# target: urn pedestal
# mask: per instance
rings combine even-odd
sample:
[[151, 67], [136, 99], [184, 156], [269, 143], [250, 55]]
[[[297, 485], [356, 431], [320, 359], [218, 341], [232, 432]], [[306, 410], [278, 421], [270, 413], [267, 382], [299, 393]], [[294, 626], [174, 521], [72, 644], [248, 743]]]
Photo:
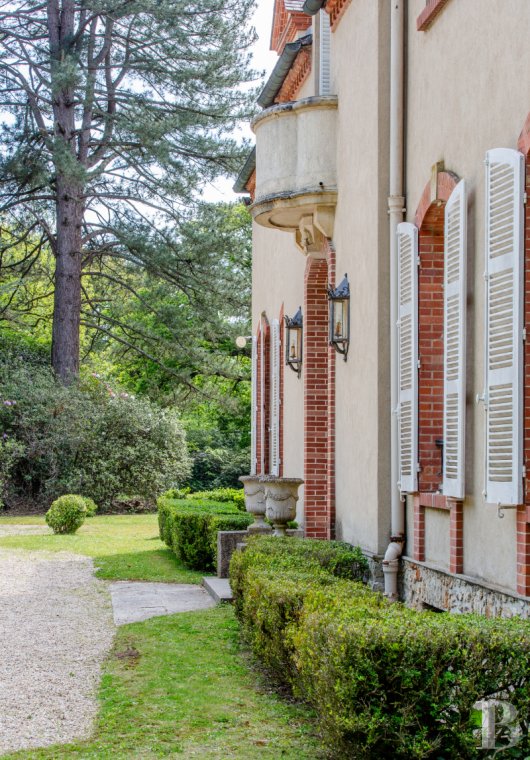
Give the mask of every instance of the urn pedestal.
[[303, 484], [303, 480], [298, 478], [282, 478], [271, 476], [263, 476], [261, 481], [265, 489], [266, 515], [267, 519], [271, 521], [273, 525], [273, 535], [278, 536], [284, 536], [286, 532], [287, 523], [295, 519], [296, 515], [296, 504], [298, 500], [298, 488]]
[[246, 511], [254, 516], [254, 523], [247, 529], [249, 533], [271, 533], [271, 527], [265, 521], [266, 504], [265, 503], [265, 488], [260, 476], [247, 475], [239, 477], [240, 482], [242, 482], [245, 495], [245, 503]]

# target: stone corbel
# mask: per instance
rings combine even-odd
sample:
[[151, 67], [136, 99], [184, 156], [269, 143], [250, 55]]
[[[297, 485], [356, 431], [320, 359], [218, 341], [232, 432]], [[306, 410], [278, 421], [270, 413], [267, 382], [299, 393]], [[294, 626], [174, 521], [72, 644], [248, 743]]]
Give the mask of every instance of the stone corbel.
[[334, 208], [329, 206], [320, 207], [316, 206], [312, 214], [302, 216], [300, 220], [298, 228], [295, 232], [295, 242], [300, 251], [306, 255], [316, 255], [320, 254], [322, 250], [321, 241], [321, 236], [331, 239], [333, 235]]

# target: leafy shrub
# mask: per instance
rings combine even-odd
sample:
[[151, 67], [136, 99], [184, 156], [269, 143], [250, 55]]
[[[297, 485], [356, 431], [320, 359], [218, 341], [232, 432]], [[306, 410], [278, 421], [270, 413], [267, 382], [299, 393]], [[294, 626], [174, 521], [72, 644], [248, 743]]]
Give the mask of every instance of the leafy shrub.
[[98, 510], [98, 506], [92, 498], [88, 497], [82, 497], [85, 503], [85, 507], [86, 517], [91, 517], [95, 516]]
[[4, 506], [4, 499], [7, 493], [11, 474], [14, 467], [18, 460], [24, 456], [24, 447], [20, 442], [8, 437], [5, 432], [0, 440], [0, 511]]
[[47, 523], [54, 533], [59, 534], [74, 534], [84, 522], [87, 515], [86, 500], [81, 496], [68, 494], [60, 497], [53, 502], [45, 517]]
[[67, 387], [57, 381], [49, 368], [0, 352], [0, 385], [2, 396], [0, 406], [0, 429], [20, 446], [10, 470], [9, 494], [30, 499], [44, 505], [63, 493], [89, 493], [103, 509], [108, 508], [117, 494], [125, 492], [153, 499], [166, 489], [183, 481], [189, 475], [190, 465], [184, 435], [176, 413], [170, 410], [162, 410], [148, 401], [115, 391], [97, 377], [89, 376]]
[[214, 448], [207, 445], [203, 450], [191, 451], [192, 463], [192, 471], [188, 482], [192, 490], [199, 491], [221, 488], [237, 488], [239, 475], [250, 470], [250, 446], [243, 449], [223, 447]]
[[209, 500], [219, 502], [232, 502], [237, 506], [240, 511], [245, 512], [245, 498], [243, 488], [217, 488], [209, 491], [201, 491], [193, 493], [189, 493], [187, 497], [192, 500]]
[[217, 532], [221, 530], [244, 530], [252, 521], [252, 516], [246, 513], [241, 513], [232, 502], [218, 502], [194, 500], [181, 500], [168, 498], [164, 495], [158, 499], [158, 511], [160, 534], [161, 539], [174, 550], [177, 556], [190, 568], [207, 571], [215, 568], [217, 555]]
[[[252, 537], [245, 552], [233, 554], [230, 571], [237, 612], [253, 651], [300, 696], [309, 701], [314, 707], [334, 756], [367, 760], [388, 757], [402, 758], [471, 759], [485, 756], [474, 733], [473, 705], [480, 700], [494, 697], [511, 702], [526, 722], [530, 709], [530, 625], [521, 620], [491, 620], [469, 615], [439, 615], [411, 610], [400, 604], [390, 604], [381, 596], [351, 578], [363, 570], [360, 562], [355, 572], [344, 562], [345, 546], [328, 547], [328, 542]], [[509, 757], [527, 757], [529, 748], [525, 722], [522, 740]]]

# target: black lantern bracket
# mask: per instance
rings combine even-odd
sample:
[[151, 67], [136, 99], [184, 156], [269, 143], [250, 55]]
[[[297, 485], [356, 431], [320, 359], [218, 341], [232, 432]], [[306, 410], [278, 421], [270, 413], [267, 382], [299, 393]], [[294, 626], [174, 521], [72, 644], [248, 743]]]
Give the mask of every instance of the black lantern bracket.
[[286, 329], [286, 338], [285, 343], [286, 349], [285, 358], [286, 364], [296, 373], [299, 379], [301, 374], [303, 355], [303, 343], [302, 339], [303, 331], [303, 319], [301, 305], [292, 319], [286, 315], [284, 317]]
[[329, 314], [329, 344], [347, 361], [350, 339], [350, 288], [347, 274], [346, 274], [338, 287], [334, 289], [331, 285], [328, 288]]

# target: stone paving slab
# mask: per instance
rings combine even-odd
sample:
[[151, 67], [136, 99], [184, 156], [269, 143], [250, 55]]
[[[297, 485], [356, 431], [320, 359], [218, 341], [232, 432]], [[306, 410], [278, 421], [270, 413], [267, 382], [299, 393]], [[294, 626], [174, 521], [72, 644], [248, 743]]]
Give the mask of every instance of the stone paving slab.
[[230, 580], [226, 578], [210, 577], [204, 577], [202, 583], [205, 589], [216, 602], [230, 602], [233, 600], [233, 596], [229, 581]]
[[118, 626], [130, 623], [143, 621], [153, 617], [182, 612], [204, 609], [215, 606], [215, 601], [202, 587], [191, 584], [182, 584], [143, 582], [117, 581], [109, 584], [114, 614], [114, 622]]

